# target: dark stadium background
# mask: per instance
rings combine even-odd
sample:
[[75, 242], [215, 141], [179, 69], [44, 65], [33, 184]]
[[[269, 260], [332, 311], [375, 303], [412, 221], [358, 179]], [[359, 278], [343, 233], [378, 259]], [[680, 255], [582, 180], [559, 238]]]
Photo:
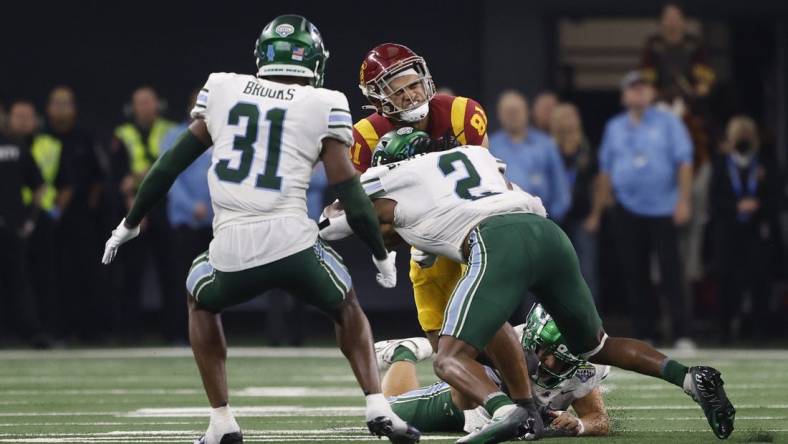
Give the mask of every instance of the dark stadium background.
[[[166, 117], [181, 120], [187, 95], [214, 71], [254, 72], [253, 44], [263, 25], [280, 13], [301, 13], [318, 25], [331, 52], [325, 86], [345, 92], [355, 117], [365, 115], [363, 98], [357, 86], [359, 65], [366, 51], [379, 42], [394, 41], [408, 45], [426, 58], [438, 86], [449, 86], [458, 94], [479, 99], [487, 110], [495, 130], [495, 100], [502, 89], [514, 86], [530, 96], [545, 88], [560, 88], [561, 70], [557, 54], [557, 19], [597, 17], [657, 17], [663, 1], [568, 0], [412, 2], [300, 1], [283, 2], [261, 1], [185, 2], [5, 2], [0, 23], [0, 98], [7, 103], [17, 98], [32, 98], [40, 108], [53, 85], [70, 84], [77, 93], [82, 125], [97, 131], [99, 138], [108, 138], [110, 130], [124, 119], [123, 107], [133, 89], [143, 84], [152, 85], [167, 102]], [[687, 15], [695, 19], [724, 21], [730, 29], [731, 77], [717, 100], [730, 113], [747, 111], [783, 142], [779, 158], [785, 159], [788, 96], [784, 87], [788, 76], [788, 2], [774, 0], [724, 1], [684, 1]], [[339, 245], [354, 277], [363, 304], [370, 312], [374, 326], [407, 328], [407, 334], [419, 332], [415, 316], [393, 317], [393, 313], [413, 309], [404, 250], [400, 261], [400, 284], [396, 290], [382, 290], [375, 285], [373, 269], [365, 249], [353, 240]], [[579, 105], [588, 136], [597, 145], [604, 122], [619, 109], [617, 90], [596, 93], [561, 91], [564, 97]], [[613, 295], [617, 289], [615, 272], [604, 275], [602, 287]], [[234, 314], [256, 322], [256, 314]], [[765, 89], [764, 84], [782, 84], [782, 89]], [[320, 327], [328, 331], [328, 322], [321, 322]]]

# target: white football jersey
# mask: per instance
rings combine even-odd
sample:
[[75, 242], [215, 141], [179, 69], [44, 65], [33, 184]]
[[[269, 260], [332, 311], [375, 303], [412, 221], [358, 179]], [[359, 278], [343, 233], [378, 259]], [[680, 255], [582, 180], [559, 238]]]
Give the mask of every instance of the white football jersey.
[[449, 150], [425, 154], [403, 161], [368, 169], [361, 177], [362, 186], [370, 197], [387, 198], [396, 201], [394, 227], [403, 240], [412, 246], [423, 251], [444, 256], [456, 261], [462, 261], [461, 245], [464, 239], [473, 227], [489, 216], [510, 213], [533, 213], [545, 215], [541, 200], [518, 189], [510, 190], [501, 171], [501, 163], [485, 148], [477, 146], [463, 146]]
[[315, 243], [318, 230], [316, 224], [307, 217], [306, 193], [314, 166], [319, 160], [323, 139], [328, 137], [340, 140], [350, 146], [352, 142], [352, 121], [346, 97], [341, 92], [309, 86], [277, 83], [252, 76], [232, 73], [212, 73], [202, 89], [191, 113], [192, 117], [204, 119], [213, 141], [212, 165], [208, 173], [208, 181], [215, 216], [213, 222], [214, 240], [211, 244], [209, 257], [214, 268], [223, 271], [237, 271], [269, 263], [307, 248]]
[[[610, 366], [587, 363], [579, 368], [572, 378], [562, 381], [559, 385], [551, 389], [545, 389], [531, 381], [531, 390], [538, 405], [547, 407], [553, 410], [566, 411], [577, 400], [583, 398], [596, 388], [600, 387], [602, 382], [608, 375], [610, 371]], [[469, 433], [481, 428], [492, 419], [483, 406], [474, 409], [464, 411], [465, 420], [464, 430]], [[504, 386], [497, 371], [489, 367], [485, 366], [486, 373], [498, 387]]]

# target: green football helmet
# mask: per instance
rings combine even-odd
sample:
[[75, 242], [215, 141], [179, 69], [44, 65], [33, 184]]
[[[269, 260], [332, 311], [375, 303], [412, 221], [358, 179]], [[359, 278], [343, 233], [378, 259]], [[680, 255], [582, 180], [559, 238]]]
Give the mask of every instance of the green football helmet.
[[379, 166], [408, 159], [418, 154], [430, 152], [431, 140], [428, 134], [410, 127], [403, 127], [398, 129], [390, 131], [381, 137], [373, 152], [371, 163], [372, 166]]
[[317, 28], [305, 18], [299, 15], [280, 15], [265, 26], [255, 44], [254, 53], [258, 70], [258, 77], [275, 76], [289, 76], [310, 78], [310, 84], [315, 87], [322, 87], [324, 80], [325, 66], [330, 53], [324, 46], [322, 37]]
[[550, 389], [554, 388], [564, 381], [573, 377], [580, 366], [585, 365], [586, 361], [570, 353], [568, 348], [555, 322], [540, 304], [534, 304], [527, 316], [522, 338], [522, 344], [525, 352], [542, 353], [542, 358], [547, 354], [554, 355], [555, 361], [550, 368], [543, 363], [543, 359], [539, 360], [538, 367], [532, 377], [535, 383], [544, 388]]

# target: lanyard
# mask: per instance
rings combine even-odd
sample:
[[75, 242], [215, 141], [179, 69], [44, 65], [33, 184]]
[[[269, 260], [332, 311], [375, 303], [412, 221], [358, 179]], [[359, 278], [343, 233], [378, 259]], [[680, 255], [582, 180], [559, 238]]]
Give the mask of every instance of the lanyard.
[[[747, 168], [747, 189], [743, 189], [741, 177], [731, 154], [727, 159], [727, 165], [732, 187], [737, 199], [739, 199], [743, 196], [753, 197], [756, 195], [757, 187], [757, 173], [758, 161], [757, 156], [753, 156]], [[749, 222], [751, 214], [739, 213], [736, 218], [741, 222]]]
[[743, 196], [756, 196], [757, 186], [757, 173], [758, 161], [757, 156], [754, 156], [748, 167], [747, 178], [747, 188], [743, 190], [743, 186], [740, 175], [732, 156], [728, 155], [727, 162], [728, 170], [734, 192], [739, 199]]

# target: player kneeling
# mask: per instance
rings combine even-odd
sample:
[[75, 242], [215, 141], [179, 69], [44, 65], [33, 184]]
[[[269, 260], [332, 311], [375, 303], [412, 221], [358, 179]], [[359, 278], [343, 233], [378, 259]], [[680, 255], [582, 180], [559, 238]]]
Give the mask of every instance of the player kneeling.
[[[609, 374], [609, 367], [592, 364], [573, 355], [569, 352], [557, 325], [541, 305], [535, 304], [531, 310], [525, 324], [514, 327], [522, 341], [532, 385], [533, 395], [548, 425], [545, 436], [603, 436], [609, 433], [609, 420], [601, 394], [601, 381]], [[432, 350], [427, 338], [409, 338], [375, 343], [379, 367], [388, 369], [383, 379], [383, 392], [391, 404], [393, 410], [403, 419], [423, 432], [474, 432], [488, 424], [491, 418], [487, 411], [442, 381], [425, 387], [419, 387], [415, 363], [430, 358]], [[498, 370], [485, 366], [487, 377], [505, 392]], [[577, 415], [568, 412], [570, 406]]]

